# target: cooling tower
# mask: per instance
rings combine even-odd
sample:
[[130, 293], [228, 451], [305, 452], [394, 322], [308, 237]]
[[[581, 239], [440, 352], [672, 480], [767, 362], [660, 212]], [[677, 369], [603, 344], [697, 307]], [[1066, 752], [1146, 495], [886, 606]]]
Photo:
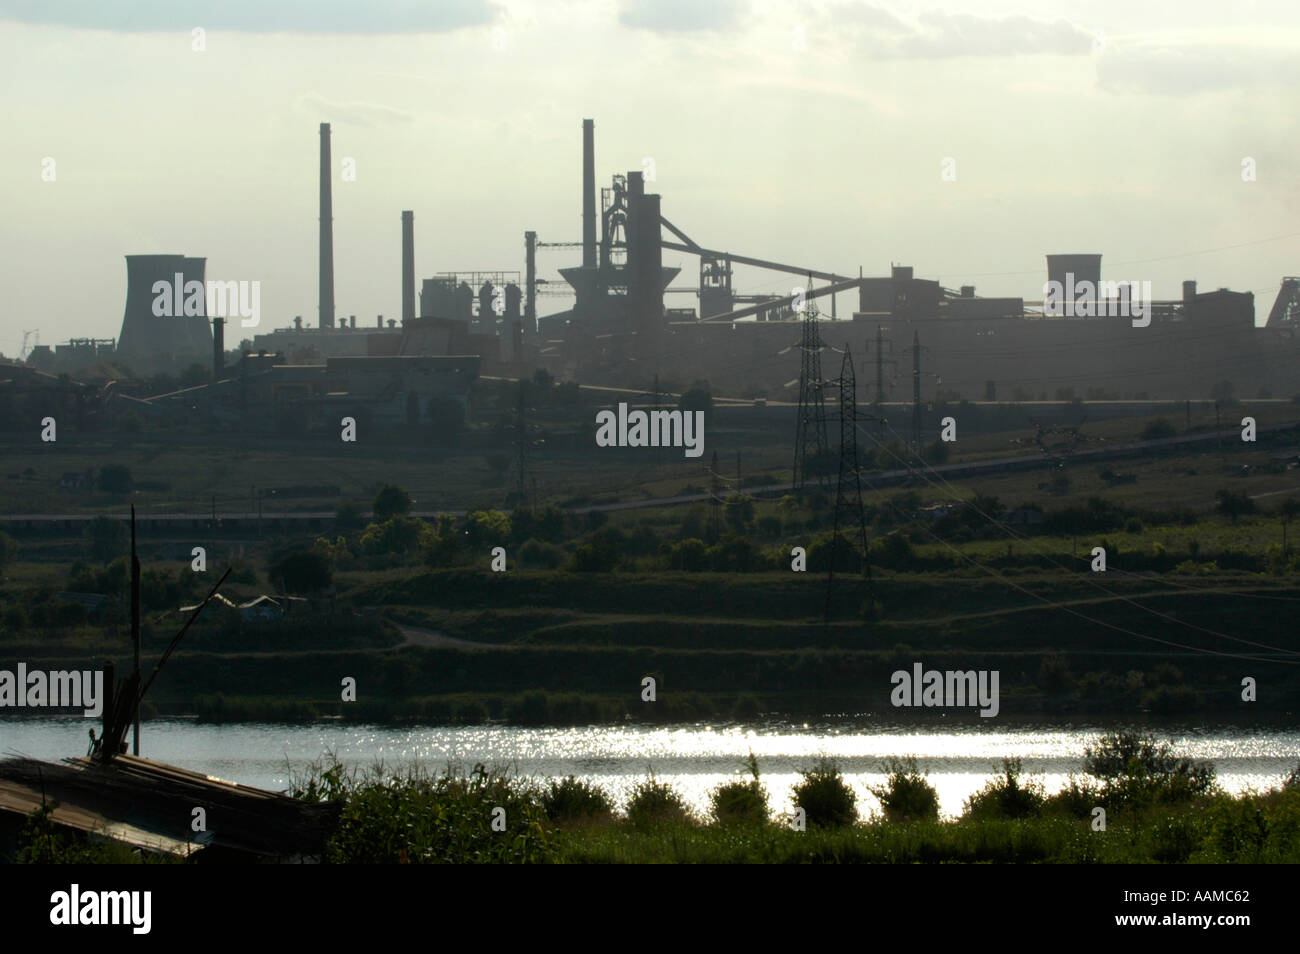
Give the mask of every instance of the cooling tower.
[[[185, 285], [194, 282], [204, 289], [205, 259], [174, 255], [127, 255], [126, 259], [128, 271], [128, 284], [125, 311], [116, 353], [126, 358], [148, 358], [156, 355], [175, 359], [184, 355], [202, 363], [208, 360], [214, 342], [206, 315], [206, 292], [200, 293], [197, 297], [185, 295]], [[158, 282], [167, 284], [166, 291], [154, 291]], [[189, 300], [191, 314], [185, 314], [185, 302]]]

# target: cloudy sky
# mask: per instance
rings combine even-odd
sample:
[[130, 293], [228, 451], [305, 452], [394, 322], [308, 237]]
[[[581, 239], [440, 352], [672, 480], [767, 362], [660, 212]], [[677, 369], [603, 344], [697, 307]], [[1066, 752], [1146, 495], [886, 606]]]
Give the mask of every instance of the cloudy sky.
[[[884, 275], [893, 261], [952, 287], [973, 282], [980, 294], [1041, 296], [1046, 252], [1102, 252], [1104, 278], [1150, 280], [1156, 297], [1176, 297], [1181, 279], [1255, 292], [1261, 321], [1284, 274], [1300, 274], [1300, 94], [1300, 10], [1293, 2], [908, 2], [888, 3], [740, 0], [445, 0], [138, 2], [0, 0], [0, 70], [5, 133], [0, 142], [0, 246], [6, 304], [0, 312], [0, 353], [15, 354], [24, 329], [38, 328], [46, 345], [75, 336], [117, 336], [122, 317], [126, 253], [180, 253], [208, 258], [208, 278], [260, 280], [263, 329], [317, 318], [317, 124], [332, 122], [335, 167], [353, 158], [356, 181], [334, 180], [337, 311], [367, 321], [400, 314], [400, 210], [415, 210], [417, 276], [450, 270], [523, 269], [523, 231], [535, 228], [544, 242], [580, 239], [581, 119], [595, 119], [597, 179], [652, 164], [665, 215], [702, 245], [829, 270]], [[786, 290], [788, 276], [738, 271], [742, 292]], [[541, 259], [544, 276], [577, 258], [556, 250]], [[695, 259], [666, 252], [692, 281]]]

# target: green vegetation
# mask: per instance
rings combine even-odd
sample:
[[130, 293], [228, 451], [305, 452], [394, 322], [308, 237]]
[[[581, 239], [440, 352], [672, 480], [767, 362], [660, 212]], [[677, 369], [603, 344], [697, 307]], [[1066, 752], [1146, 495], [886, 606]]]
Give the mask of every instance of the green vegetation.
[[836, 762], [828, 757], [822, 757], [811, 767], [800, 771], [801, 781], [796, 784], [792, 792], [792, 801], [795, 808], [804, 810], [807, 827], [839, 827], [853, 824], [857, 817], [854, 794], [850, 786], [845, 782]]
[[[1063, 792], [1044, 798], [1040, 783], [1024, 781], [1018, 761], [1004, 761], [1001, 773], [970, 799], [959, 819], [940, 822], [930, 808], [924, 780], [911, 759], [893, 763], [886, 791], [896, 809], [858, 822], [852, 793], [832, 761], [819, 760], [792, 789], [792, 801], [808, 810], [808, 830], [799, 831], [783, 818], [715, 815], [712, 821], [692, 818], [673, 788], [649, 776], [634, 788], [620, 816], [602, 791], [571, 777], [543, 784], [476, 766], [468, 775], [450, 766], [439, 776], [373, 771], [350, 775], [335, 762], [319, 765], [293, 785], [298, 798], [342, 800], [343, 812], [328, 849], [330, 861], [403, 863], [513, 861], [591, 863], [711, 862], [716, 863], [1294, 863], [1300, 860], [1300, 768], [1283, 785], [1268, 791], [1228, 796], [1185, 760], [1148, 737], [1112, 733], [1089, 746], [1084, 768], [1115, 774], [1073, 780]], [[1190, 774], [1210, 783], [1181, 789], [1177, 798], [1112, 800], [1105, 830], [1092, 829], [1096, 792], [1128, 792]], [[757, 761], [750, 758], [748, 769], [757, 781]]]
[[626, 808], [627, 820], [634, 828], [646, 829], [659, 824], [685, 821], [691, 819], [691, 814], [680, 794], [668, 784], [655, 779], [653, 775], [637, 784], [633, 789]]
[[883, 767], [888, 776], [886, 784], [870, 789], [880, 802], [885, 819], [891, 823], [929, 822], [938, 821], [939, 809], [937, 792], [925, 779], [913, 756], [902, 759], [891, 759]]
[[770, 813], [766, 791], [761, 782], [757, 758], [751, 751], [745, 763], [745, 770], [751, 776], [748, 781], [737, 780], [720, 784], [710, 795], [712, 817], [719, 823], [726, 824], [735, 822], [756, 823], [765, 823], [769, 821]]
[[1041, 782], [1031, 779], [1027, 784], [1022, 781], [1022, 764], [1019, 758], [1003, 759], [1003, 774], [990, 780], [985, 787], [971, 796], [966, 802], [964, 815], [968, 818], [980, 820], [995, 819], [1020, 820], [1040, 815], [1046, 802], [1046, 795]]

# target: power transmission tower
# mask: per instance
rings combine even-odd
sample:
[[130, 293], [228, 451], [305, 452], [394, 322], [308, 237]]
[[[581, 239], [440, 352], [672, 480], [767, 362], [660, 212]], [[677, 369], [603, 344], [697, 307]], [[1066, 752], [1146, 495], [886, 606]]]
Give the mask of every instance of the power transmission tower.
[[813, 302], [805, 301], [800, 348], [801, 358], [795, 456], [793, 472], [793, 489], [796, 495], [801, 494], [807, 482], [809, 461], [816, 461], [814, 478], [825, 488], [827, 475], [823, 466], [827, 444], [824, 396], [824, 382], [822, 378], [820, 354], [822, 348], [817, 320], [818, 312]]
[[846, 343], [838, 384], [840, 433], [839, 464], [828, 572], [824, 625], [829, 625], [836, 556], [839, 548], [840, 515], [842, 510], [847, 510], [846, 523], [851, 523], [855, 518], [857, 525], [856, 540], [850, 544], [854, 549], [861, 546], [861, 567], [868, 584], [868, 607], [874, 607], [874, 587], [870, 566], [868, 542], [857, 443], [856, 377], [849, 347]]

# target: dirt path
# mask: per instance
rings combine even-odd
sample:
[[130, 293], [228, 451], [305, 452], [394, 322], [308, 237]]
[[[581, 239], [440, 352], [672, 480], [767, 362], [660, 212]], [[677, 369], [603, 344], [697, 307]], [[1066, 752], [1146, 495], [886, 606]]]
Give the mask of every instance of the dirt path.
[[398, 647], [412, 645], [427, 648], [480, 649], [497, 649], [504, 648], [499, 644], [480, 643], [449, 636], [442, 632], [396, 623], [405, 641]]

